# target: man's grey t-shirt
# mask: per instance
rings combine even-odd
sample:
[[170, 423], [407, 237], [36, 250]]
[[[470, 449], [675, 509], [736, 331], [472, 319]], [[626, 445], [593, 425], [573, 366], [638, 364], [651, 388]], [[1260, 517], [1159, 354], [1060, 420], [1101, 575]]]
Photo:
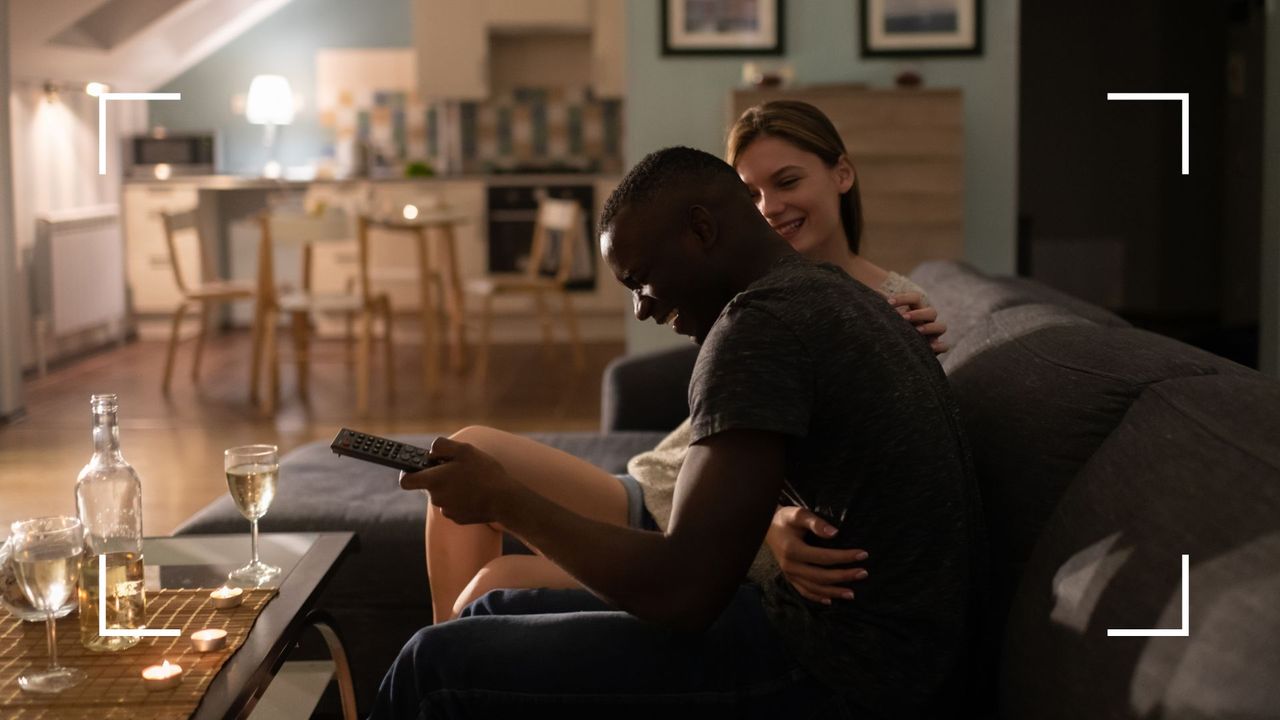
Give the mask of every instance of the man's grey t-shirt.
[[891, 711], [894, 717], [912, 717], [955, 672], [969, 631], [981, 562], [980, 504], [957, 409], [944, 376], [926, 341], [882, 297], [835, 267], [788, 255], [728, 304], [704, 340], [689, 388], [694, 443], [729, 429], [765, 430], [785, 435], [787, 480], [808, 506], [836, 519], [844, 545], [868, 550], [868, 578], [855, 584], [856, 598], [826, 606], [804, 600], [780, 574], [764, 588], [766, 611], [799, 663], [868, 714]]

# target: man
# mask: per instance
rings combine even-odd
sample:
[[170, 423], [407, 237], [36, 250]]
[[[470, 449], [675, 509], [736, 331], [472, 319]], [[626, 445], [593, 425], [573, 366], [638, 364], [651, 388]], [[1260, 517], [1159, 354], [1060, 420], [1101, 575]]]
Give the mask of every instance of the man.
[[[497, 592], [477, 603], [483, 611], [423, 630], [403, 649], [381, 686], [374, 717], [498, 716], [537, 706], [559, 715], [662, 717], [691, 715], [914, 717], [924, 712], [956, 670], [968, 630], [977, 575], [978, 503], [954, 403], [928, 345], [881, 297], [834, 267], [808, 263], [768, 226], [733, 169], [712, 155], [686, 148], [668, 148], [642, 159], [610, 197], [601, 219], [601, 251], [616, 277], [633, 292], [636, 318], [668, 324], [702, 345], [689, 389], [694, 442], [680, 473], [667, 533], [620, 527], [583, 518], [530, 491], [492, 458], [467, 445], [441, 437], [431, 450], [442, 466], [403, 477], [402, 487], [426, 489], [447, 517], [461, 523], [497, 522], [572, 574], [615, 611], [560, 614], [558, 596], [546, 591]], [[765, 588], [742, 584], [786, 482], [788, 492], [838, 526], [839, 534], [870, 550], [874, 564], [855, 601], [827, 606], [804, 600], [783, 578]]]

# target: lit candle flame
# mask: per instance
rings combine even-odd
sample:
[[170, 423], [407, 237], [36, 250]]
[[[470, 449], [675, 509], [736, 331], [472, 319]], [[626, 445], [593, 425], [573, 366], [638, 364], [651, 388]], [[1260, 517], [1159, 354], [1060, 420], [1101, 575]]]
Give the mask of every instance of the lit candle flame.
[[151, 666], [144, 669], [143, 676], [146, 679], [155, 681], [160, 680], [165, 680], [181, 674], [182, 670], [181, 666], [169, 663], [166, 658], [161, 666]]

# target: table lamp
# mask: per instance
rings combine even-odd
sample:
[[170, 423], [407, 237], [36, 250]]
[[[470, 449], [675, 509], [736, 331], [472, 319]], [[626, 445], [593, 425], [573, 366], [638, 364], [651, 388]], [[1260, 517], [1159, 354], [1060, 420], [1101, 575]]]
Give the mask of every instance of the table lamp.
[[257, 75], [251, 82], [245, 106], [246, 119], [252, 124], [265, 125], [264, 146], [268, 148], [269, 159], [264, 169], [264, 176], [277, 179], [281, 173], [280, 163], [274, 158], [274, 143], [277, 126], [290, 124], [294, 116], [294, 99], [288, 80], [281, 75]]

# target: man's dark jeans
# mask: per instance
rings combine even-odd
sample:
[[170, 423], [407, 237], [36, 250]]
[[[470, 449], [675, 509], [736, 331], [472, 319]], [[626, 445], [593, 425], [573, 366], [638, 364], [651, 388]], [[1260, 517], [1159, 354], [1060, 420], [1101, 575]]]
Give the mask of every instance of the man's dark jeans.
[[490, 592], [467, 608], [459, 619], [423, 629], [408, 642], [383, 679], [371, 719], [531, 716], [611, 718], [618, 717], [667, 718], [671, 717], [836, 718], [846, 715], [842, 701], [792, 661], [767, 619], [758, 588], [744, 584], [716, 622], [704, 634], [690, 635], [667, 630], [613, 610], [584, 590], [506, 590]]

